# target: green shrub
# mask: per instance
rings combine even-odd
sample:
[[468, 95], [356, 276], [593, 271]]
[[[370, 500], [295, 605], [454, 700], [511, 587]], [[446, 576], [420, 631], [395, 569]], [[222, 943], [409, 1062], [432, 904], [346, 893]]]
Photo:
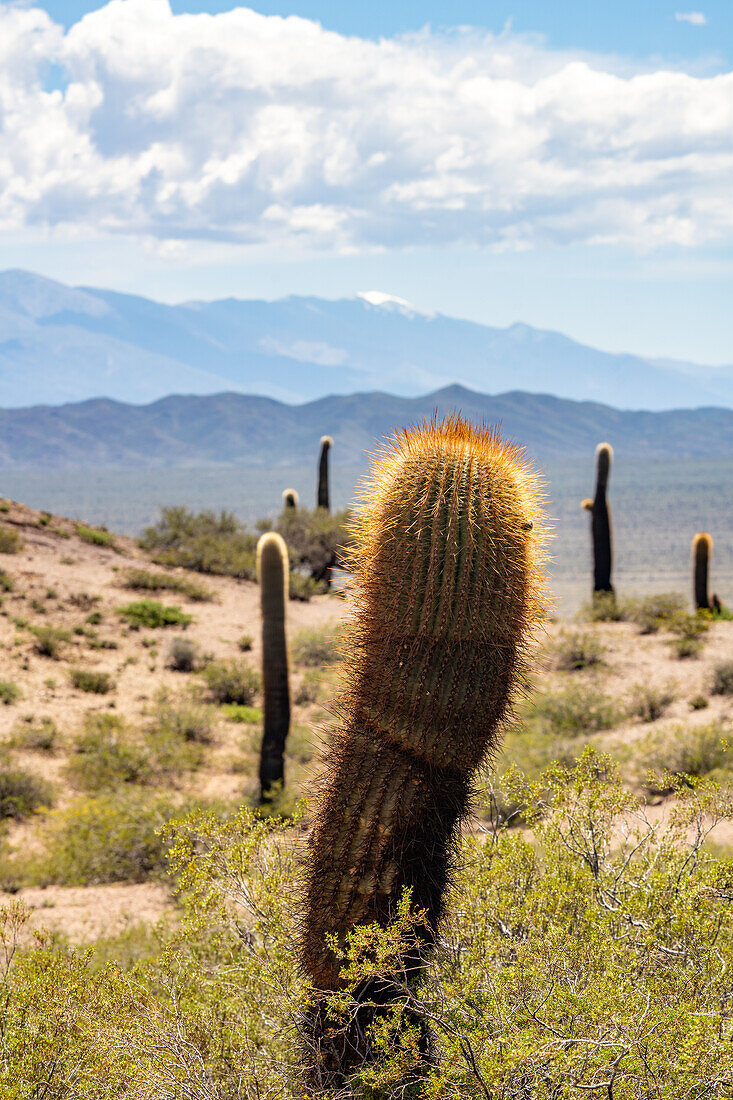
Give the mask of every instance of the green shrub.
[[[722, 769], [730, 770], [731, 766], [731, 755], [727, 740], [731, 732], [730, 727], [717, 721], [700, 726], [690, 726], [678, 725], [652, 733], [638, 745], [638, 758], [643, 766], [658, 777], [668, 774], [679, 777], [701, 777]], [[646, 783], [650, 790], [669, 789], [655, 779]]]
[[153, 599], [146, 598], [133, 602], [118, 609], [118, 614], [134, 627], [160, 628], [175, 625], [188, 625], [192, 620], [192, 616], [184, 612], [177, 606], [169, 606]]
[[299, 631], [294, 637], [291, 649], [294, 662], [309, 667], [325, 668], [338, 662], [340, 654], [340, 646], [343, 639], [344, 629], [340, 623], [331, 628], [324, 630], [304, 629]]
[[122, 719], [115, 715], [94, 713], [85, 715], [84, 732], [73, 743], [71, 756], [66, 770], [70, 780], [77, 788], [93, 793], [122, 784], [144, 784], [152, 778], [153, 772], [149, 751], [146, 746], [131, 738]]
[[0, 526], [0, 553], [11, 554], [19, 553], [23, 549], [24, 543], [19, 533], [15, 528], [3, 523]]
[[12, 592], [14, 589], [14, 582], [11, 576], [4, 570], [0, 570], [0, 592]]
[[44, 853], [33, 870], [33, 877], [41, 884], [80, 886], [118, 882], [144, 882], [152, 876], [162, 874], [166, 866], [166, 846], [160, 834], [161, 828], [175, 815], [175, 809], [168, 799], [135, 789], [119, 790], [93, 798], [81, 798], [65, 809], [53, 812], [49, 817], [44, 833]]
[[247, 706], [251, 705], [260, 689], [260, 678], [257, 672], [242, 661], [232, 660], [219, 660], [209, 664], [202, 672], [212, 698], [216, 703], [233, 703]]
[[605, 648], [599, 640], [593, 634], [577, 632], [570, 633], [562, 632], [553, 645], [551, 651], [556, 669], [568, 671], [577, 671], [602, 663]]
[[711, 690], [713, 694], [725, 695], [729, 695], [733, 694], [733, 661], [724, 661], [716, 665], [713, 671]]
[[308, 705], [319, 701], [326, 693], [323, 677], [317, 669], [310, 669], [303, 676], [294, 693], [294, 703], [297, 705]]
[[91, 626], [99, 625], [102, 621], [103, 617], [102, 613], [98, 611], [94, 611], [89, 614], [86, 618], [86, 623]]
[[253, 645], [253, 640], [251, 636], [247, 634], [242, 634], [238, 640], [237, 645], [241, 652], [251, 652]]
[[11, 705], [17, 701], [21, 696], [20, 688], [14, 682], [6, 681], [0, 681], [0, 701], [5, 705]]
[[613, 700], [595, 687], [588, 685], [575, 685], [559, 692], [542, 694], [534, 697], [527, 709], [526, 721], [535, 727], [557, 736], [573, 736], [612, 728], [623, 719], [623, 711]]
[[255, 724], [259, 725], [263, 719], [263, 712], [261, 708], [239, 704], [231, 703], [222, 705], [221, 710], [225, 717], [229, 720], [245, 724]]
[[74, 668], [69, 671], [72, 687], [87, 693], [100, 694], [107, 694], [114, 690], [115, 685], [109, 673], [102, 671], [78, 668]]
[[630, 606], [630, 619], [639, 626], [641, 634], [650, 634], [669, 628], [672, 621], [684, 612], [687, 602], [683, 596], [677, 593], [671, 592], [650, 595], [632, 602]]
[[158, 523], [146, 529], [140, 540], [141, 547], [150, 552], [157, 564], [175, 566], [213, 575], [228, 575], [254, 581], [256, 572], [256, 550], [257, 536], [250, 534], [231, 512], [222, 511], [218, 516], [209, 510], [196, 514], [184, 507], [163, 508]]
[[50, 626], [32, 627], [32, 632], [35, 636], [34, 649], [37, 654], [56, 660], [60, 659], [63, 644], [70, 640], [71, 636], [70, 631]]
[[624, 621], [628, 616], [628, 604], [617, 597], [614, 593], [602, 592], [596, 592], [590, 601], [583, 604], [578, 614], [579, 620], [587, 622], [613, 622]]
[[342, 564], [353, 538], [349, 529], [350, 515], [347, 510], [332, 513], [320, 508], [310, 511], [303, 508], [294, 509], [288, 508], [282, 512], [275, 529], [283, 536], [288, 547], [292, 568], [296, 574], [301, 572], [317, 583], [325, 581], [331, 569]]
[[164, 691], [157, 697], [148, 730], [149, 736], [179, 739], [187, 743], [210, 744], [214, 739], [217, 717], [215, 708], [197, 702], [193, 693], [184, 694], [180, 696], [172, 696]]
[[32, 717], [26, 718], [18, 724], [14, 731], [11, 742], [12, 746], [27, 751], [51, 754], [55, 751], [59, 735], [58, 727], [51, 717], [44, 716], [38, 722]]
[[645, 722], [650, 722], [658, 720], [674, 700], [674, 692], [670, 687], [662, 688], [647, 684], [636, 684], [632, 690], [630, 708], [631, 713]]
[[173, 639], [169, 648], [167, 662], [167, 666], [173, 670], [184, 673], [189, 673], [195, 671], [201, 663], [200, 651], [198, 645], [192, 640], [180, 637]]
[[133, 568], [125, 571], [122, 578], [122, 585], [127, 588], [140, 591], [171, 591], [176, 592], [195, 602], [210, 601], [214, 599], [214, 594], [211, 589], [187, 577], [183, 576], [151, 571], [140, 568]]
[[113, 534], [108, 531], [104, 528], [94, 528], [78, 522], [75, 526], [75, 533], [81, 540], [93, 545], [107, 547], [117, 550]]
[[709, 699], [704, 694], [700, 693], [690, 699], [689, 703], [691, 710], [697, 710], [706, 709], [709, 705]]
[[0, 820], [11, 819], [19, 820], [31, 815], [40, 809], [51, 806], [54, 800], [53, 789], [49, 783], [36, 775], [19, 770], [13, 771], [0, 771]]

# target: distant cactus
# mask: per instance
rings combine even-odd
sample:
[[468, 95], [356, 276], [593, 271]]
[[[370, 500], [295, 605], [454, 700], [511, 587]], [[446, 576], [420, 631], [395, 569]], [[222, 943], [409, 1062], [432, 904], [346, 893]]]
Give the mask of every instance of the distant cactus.
[[707, 532], [700, 532], [694, 536], [692, 544], [692, 552], [694, 575], [693, 589], [695, 607], [699, 610], [720, 610], [721, 603], [717, 596], [713, 594], [712, 599], [709, 594], [709, 567], [712, 556], [713, 540]]
[[328, 511], [330, 510], [329, 473], [329, 454], [330, 448], [334, 445], [331, 436], [325, 435], [320, 440], [319, 474], [318, 479], [317, 506]]
[[582, 507], [591, 513], [591, 527], [594, 563], [594, 593], [609, 593], [613, 595], [614, 591], [611, 579], [613, 562], [611, 517], [607, 501], [607, 490], [613, 456], [613, 451], [609, 443], [600, 443], [596, 450], [596, 484], [594, 500], [587, 499], [582, 502]]
[[268, 801], [275, 789], [284, 783], [284, 749], [290, 723], [290, 699], [285, 619], [288, 599], [289, 567], [287, 547], [281, 536], [273, 531], [261, 536], [257, 546], [257, 574], [260, 587], [262, 626], [262, 660], [264, 707], [264, 724], [260, 763], [260, 781], [261, 801]]
[[285, 509], [297, 509], [299, 502], [299, 496], [297, 492], [294, 488], [288, 488], [282, 492], [283, 508]]
[[[355, 632], [345, 663], [345, 689], [339, 705], [340, 722], [326, 756], [322, 790], [311, 837], [301, 959], [316, 992], [339, 989], [339, 961], [325, 940], [330, 932], [341, 942], [356, 924], [389, 923], [405, 888], [410, 888], [413, 907], [426, 910], [426, 922], [403, 961], [408, 974], [434, 940], [443, 907], [457, 829], [470, 801], [472, 778], [480, 762], [499, 744], [499, 726], [522, 679], [527, 633], [543, 611], [544, 593], [539, 556], [543, 533], [537, 479], [520, 450], [502, 441], [497, 432], [454, 417], [397, 433], [374, 465], [350, 563], [355, 577]], [[327, 998], [314, 993], [308, 1023], [317, 1087], [340, 1088], [351, 1070], [372, 1058], [368, 1028], [378, 1010], [363, 1003], [389, 1004], [396, 992], [386, 979], [367, 983], [356, 995], [363, 1005], [338, 1035], [326, 1016]], [[430, 1046], [423, 1034], [422, 1051]]]

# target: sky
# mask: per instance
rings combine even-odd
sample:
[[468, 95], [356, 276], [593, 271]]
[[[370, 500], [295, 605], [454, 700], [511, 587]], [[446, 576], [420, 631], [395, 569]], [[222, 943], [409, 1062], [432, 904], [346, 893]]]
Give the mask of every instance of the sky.
[[376, 289], [411, 300], [418, 306], [501, 326], [518, 321], [563, 332], [600, 348], [715, 364], [733, 363], [733, 5], [720, 0], [694, 7], [664, 3], [523, 2], [271, 0], [246, 9], [214, 0], [114, 0], [102, 5], [79, 0], [0, 2], [0, 268], [25, 267], [68, 283], [104, 286], [170, 301], [228, 296], [273, 298], [292, 293], [339, 297]]

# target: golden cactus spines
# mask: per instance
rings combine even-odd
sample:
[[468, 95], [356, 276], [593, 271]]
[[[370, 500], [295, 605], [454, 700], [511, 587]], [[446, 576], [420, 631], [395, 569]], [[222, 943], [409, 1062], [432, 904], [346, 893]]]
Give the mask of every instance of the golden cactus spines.
[[[344, 668], [346, 687], [336, 707], [340, 722], [328, 749], [310, 847], [302, 960], [316, 990], [338, 989], [339, 963], [325, 940], [329, 933], [342, 940], [356, 924], [389, 923], [405, 887], [411, 889], [412, 905], [427, 912], [418, 955], [433, 941], [441, 914], [457, 825], [468, 808], [473, 774], [484, 758], [499, 745], [501, 723], [522, 680], [527, 640], [546, 603], [542, 566], [544, 527], [539, 480], [519, 449], [502, 440], [497, 431], [454, 417], [398, 432], [376, 460], [365, 488], [350, 564], [354, 575], [355, 618]], [[349, 1067], [369, 1058], [364, 1018], [355, 1017], [350, 1033], [334, 1043], [316, 1012], [312, 1036], [324, 1082], [336, 1086]], [[365, 999], [390, 996], [385, 988], [365, 990]]]
[[294, 488], [287, 488], [282, 492], [283, 509], [297, 509], [299, 502], [299, 495]]
[[288, 600], [289, 572], [287, 545], [278, 533], [270, 532], [262, 535], [257, 544], [257, 576], [260, 587], [262, 629], [262, 669], [264, 709], [263, 735], [260, 758], [260, 801], [267, 801], [275, 790], [284, 783], [284, 750], [290, 723], [290, 702], [286, 623], [286, 612]]

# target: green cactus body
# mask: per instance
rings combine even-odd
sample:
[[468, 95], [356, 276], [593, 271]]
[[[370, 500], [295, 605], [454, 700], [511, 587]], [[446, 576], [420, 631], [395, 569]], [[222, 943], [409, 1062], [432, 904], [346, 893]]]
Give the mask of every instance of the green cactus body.
[[299, 502], [299, 496], [296, 490], [292, 488], [285, 489], [282, 494], [283, 508], [286, 509], [297, 509]]
[[329, 471], [329, 454], [330, 450], [333, 445], [333, 439], [326, 435], [321, 438], [320, 448], [317, 499], [317, 506], [328, 511], [330, 510]]
[[714, 596], [712, 602], [709, 593], [709, 567], [712, 554], [712, 538], [707, 532], [700, 532], [695, 535], [692, 544], [693, 569], [694, 573], [693, 590], [695, 607], [699, 610], [711, 610], [714, 605], [713, 600], [719, 603]]
[[596, 451], [596, 482], [595, 495], [590, 509], [594, 564], [594, 593], [614, 593], [611, 577], [613, 564], [611, 515], [607, 500], [607, 490], [613, 456], [612, 447], [607, 443], [600, 443]]
[[290, 723], [290, 701], [286, 625], [289, 576], [287, 547], [281, 535], [270, 531], [260, 538], [257, 548], [257, 573], [260, 586], [262, 626], [262, 663], [264, 706], [264, 724], [260, 763], [260, 780], [261, 800], [265, 802], [284, 781], [284, 750]]
[[[413, 906], [426, 912], [426, 925], [403, 963], [411, 971], [435, 937], [450, 872], [456, 829], [469, 804], [472, 778], [479, 764], [498, 743], [500, 726], [521, 676], [527, 634], [543, 609], [544, 592], [538, 563], [542, 527], [536, 478], [517, 451], [488, 429], [476, 430], [458, 417], [398, 434], [374, 468], [351, 562], [355, 577], [355, 630], [345, 662], [346, 688], [337, 709], [340, 719], [326, 758], [322, 790], [311, 840], [302, 959], [316, 991], [339, 989], [339, 964], [325, 939], [330, 932], [341, 941], [356, 924], [388, 924], [406, 887]], [[358, 1012], [345, 1033], [332, 1038], [317, 996], [309, 1024], [319, 1086], [340, 1087], [351, 1069], [369, 1060], [368, 1026], [375, 1010]], [[362, 990], [364, 1001], [389, 1002], [395, 991], [385, 981]]]

